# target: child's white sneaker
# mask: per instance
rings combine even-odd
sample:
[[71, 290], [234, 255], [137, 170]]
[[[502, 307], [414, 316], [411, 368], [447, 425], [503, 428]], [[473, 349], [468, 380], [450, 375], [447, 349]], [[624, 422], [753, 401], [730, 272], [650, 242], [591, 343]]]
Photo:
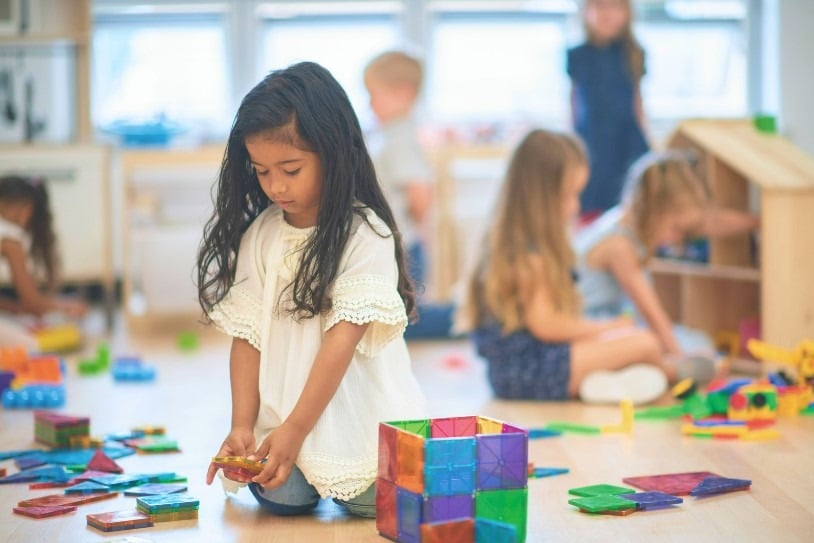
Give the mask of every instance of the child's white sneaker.
[[667, 378], [663, 371], [654, 365], [646, 364], [634, 364], [618, 370], [601, 370], [590, 373], [585, 377], [580, 385], [579, 394], [581, 400], [587, 403], [605, 403], [616, 404], [624, 399], [631, 399], [635, 405], [651, 402], [662, 396], [667, 389]]

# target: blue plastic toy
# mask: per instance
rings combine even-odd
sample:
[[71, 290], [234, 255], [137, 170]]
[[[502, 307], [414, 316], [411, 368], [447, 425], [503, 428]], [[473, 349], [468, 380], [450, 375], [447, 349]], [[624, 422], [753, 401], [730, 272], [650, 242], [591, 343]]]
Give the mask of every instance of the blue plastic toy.
[[114, 362], [111, 371], [115, 381], [137, 381], [141, 382], [154, 380], [156, 373], [155, 367], [144, 363], [140, 358], [119, 358]]
[[3, 406], [8, 409], [45, 409], [58, 408], [63, 406], [65, 402], [65, 387], [62, 385], [29, 385], [17, 390], [12, 389], [8, 389], [3, 392]]

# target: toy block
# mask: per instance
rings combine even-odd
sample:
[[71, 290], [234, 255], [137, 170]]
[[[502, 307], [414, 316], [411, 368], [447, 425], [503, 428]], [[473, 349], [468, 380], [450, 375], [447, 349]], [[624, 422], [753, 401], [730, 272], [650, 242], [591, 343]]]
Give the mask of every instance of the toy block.
[[179, 452], [177, 441], [161, 436], [151, 436], [142, 438], [127, 440], [123, 443], [129, 447], [136, 449], [137, 452], [143, 454], [155, 454], [175, 452]]
[[632, 401], [628, 399], [620, 401], [621, 420], [619, 424], [602, 426], [601, 429], [602, 433], [625, 433], [630, 434], [633, 432], [634, 418], [634, 406]]
[[44, 458], [40, 455], [34, 455], [30, 456], [24, 456], [13, 459], [15, 464], [20, 470], [27, 470], [36, 467], [42, 466], [46, 464]]
[[0, 347], [0, 369], [10, 373], [15, 374], [25, 369], [28, 362], [28, 354], [23, 346], [15, 346], [13, 347]]
[[471, 494], [451, 495], [431, 497], [424, 500], [423, 518], [425, 522], [435, 523], [443, 521], [465, 518], [470, 518], [474, 517], [474, 502], [473, 495]]
[[139, 433], [142, 435], [150, 435], [152, 436], [165, 435], [166, 431], [164, 427], [160, 426], [140, 426], [132, 429], [133, 434]]
[[380, 424], [378, 432], [379, 439], [378, 444], [378, 477], [393, 482], [397, 480], [398, 470], [397, 445], [399, 430], [398, 428], [389, 424]]
[[0, 393], [4, 392], [11, 387], [12, 382], [16, 376], [13, 372], [0, 370]]
[[757, 383], [741, 387], [730, 396], [727, 413], [729, 420], [774, 420], [776, 416], [777, 404], [777, 390], [775, 386], [767, 383]]
[[199, 339], [196, 332], [187, 330], [179, 333], [176, 337], [176, 344], [178, 349], [184, 352], [191, 352], [197, 350], [199, 343]]
[[650, 510], [671, 507], [683, 503], [683, 499], [679, 497], [656, 491], [645, 492], [625, 494], [620, 494], [619, 497], [635, 502], [639, 510]]
[[102, 450], [109, 458], [116, 459], [134, 454], [134, 450], [123, 447], [105, 447], [101, 449], [57, 449], [52, 451], [38, 453], [50, 464], [56, 464], [66, 466], [67, 470], [69, 466], [77, 468], [72, 471], [85, 471], [87, 464], [91, 459], [97, 450]]
[[686, 414], [683, 405], [672, 405], [670, 406], [653, 406], [637, 410], [635, 413], [635, 419], [644, 420], [668, 420], [682, 417]]
[[623, 482], [645, 491], [658, 491], [677, 496], [689, 495], [694, 488], [705, 479], [712, 476], [719, 477], [715, 474], [710, 472], [689, 472], [685, 473], [664, 474], [648, 476], [628, 477], [623, 479]]
[[110, 489], [107, 486], [89, 481], [85, 481], [65, 489], [65, 495], [76, 494], [110, 493]]
[[63, 515], [76, 511], [77, 507], [75, 506], [63, 506], [41, 507], [32, 506], [34, 507], [14, 507], [12, 511], [16, 514], [38, 519], [56, 516]]
[[125, 489], [128, 488], [145, 483], [147, 480], [146, 476], [127, 474], [117, 474], [97, 475], [95, 474], [87, 479], [95, 483], [104, 485], [113, 490]]
[[376, 498], [376, 530], [383, 536], [395, 540], [398, 538], [398, 512], [396, 487], [393, 482], [382, 478], [378, 478], [375, 484]]
[[598, 426], [574, 423], [562, 421], [555, 421], [547, 424], [545, 428], [550, 430], [557, 431], [564, 433], [573, 433], [589, 435], [601, 434], [601, 428]]
[[92, 514], [86, 515], [87, 525], [104, 532], [122, 531], [147, 527], [152, 527], [154, 524], [150, 515], [134, 510], [129, 510], [125, 511], [120, 511]]
[[476, 439], [472, 437], [465, 437], [461, 438], [433, 439], [427, 441], [425, 445], [425, 472], [424, 477], [427, 496], [466, 494], [470, 495], [475, 491], [476, 445]]
[[3, 461], [15, 458], [21, 456], [25, 456], [33, 454], [38, 454], [44, 452], [40, 449], [26, 449], [24, 450], [14, 450], [4, 451], [0, 452], [0, 461]]
[[199, 506], [200, 501], [186, 494], [165, 494], [163, 495], [145, 496], [137, 498], [137, 508], [141, 511], [150, 514], [154, 514], [175, 511], [195, 509], [197, 510]]
[[617, 495], [636, 492], [634, 490], [629, 488], [606, 484], [596, 484], [598, 485], [593, 485], [569, 489], [569, 494], [570, 494], [582, 497], [588, 497], [612, 495]]
[[499, 434], [503, 433], [503, 422], [487, 417], [477, 416], [477, 434]]
[[154, 483], [150, 483], [125, 490], [124, 495], [127, 496], [141, 496], [158, 495], [179, 493], [187, 491], [187, 485], [182, 484]]
[[111, 370], [114, 380], [118, 382], [126, 381], [133, 382], [142, 382], [155, 380], [156, 370], [154, 366], [145, 363], [139, 358], [117, 358], [113, 364]]
[[477, 470], [477, 488], [481, 490], [485, 489], [510, 488], [522, 488], [526, 486], [528, 477], [527, 466], [528, 462], [527, 453], [527, 437], [523, 432], [514, 434], [482, 435], [477, 436], [477, 453], [478, 457]]
[[37, 468], [24, 470], [14, 474], [6, 476], [0, 479], [0, 484], [19, 483], [54, 481], [62, 482], [66, 481], [70, 478], [63, 468], [56, 466], [46, 466]]
[[528, 431], [528, 435], [529, 439], [541, 439], [561, 436], [563, 432], [546, 428], [533, 428]]
[[478, 432], [478, 421], [476, 416], [465, 416], [461, 417], [437, 418], [431, 420], [431, 438], [456, 437], [474, 437]]
[[29, 489], [32, 490], [46, 489], [63, 488], [69, 487], [75, 485], [78, 481], [74, 479], [70, 479], [67, 481], [49, 481], [33, 483], [29, 484]]
[[173, 511], [149, 515], [154, 523], [169, 522], [198, 519], [198, 509], [190, 509], [188, 510], [183, 510]]
[[751, 485], [751, 480], [726, 478], [716, 476], [712, 476], [706, 478], [697, 485], [689, 494], [697, 497], [732, 492], [742, 490], [748, 490]]
[[600, 513], [608, 511], [615, 511], [633, 509], [634, 511], [637, 507], [637, 503], [628, 499], [622, 498], [616, 495], [595, 495], [593, 496], [568, 499], [568, 503], [584, 511], [591, 513]]
[[471, 518], [457, 520], [438, 523], [428, 523], [422, 524], [420, 528], [421, 538], [421, 543], [473, 543], [475, 535], [474, 528], [474, 520]]
[[385, 423], [396, 427], [407, 432], [415, 434], [424, 438], [430, 438], [430, 419], [420, 419], [418, 420], [394, 421]]
[[74, 435], [68, 437], [69, 443], [69, 448], [74, 449], [86, 449], [91, 448], [91, 439], [89, 435]]
[[2, 402], [4, 407], [8, 409], [48, 409], [57, 408], [63, 406], [65, 402], [65, 389], [63, 385], [45, 385], [28, 385], [17, 390], [10, 388], [3, 392]]
[[424, 439], [417, 435], [405, 432], [399, 432], [397, 436], [397, 452], [398, 472], [396, 481], [397, 485], [413, 492], [420, 494], [424, 492]]
[[423, 521], [422, 512], [423, 497], [419, 494], [414, 493], [399, 487], [396, 489], [397, 497], [397, 513], [398, 541], [402, 543], [421, 543], [421, 538], [420, 527]]
[[475, 517], [503, 522], [513, 525], [517, 531], [517, 542], [525, 542], [527, 513], [527, 488], [518, 489], [484, 490], [477, 492], [475, 496]]
[[144, 475], [150, 483], [178, 483], [187, 482], [187, 477], [181, 476], [173, 472], [162, 473], [150, 474]]
[[68, 447], [70, 444], [70, 438], [76, 436], [89, 436], [89, 418], [85, 417], [79, 417], [50, 413], [42, 411], [38, 411], [34, 413], [35, 425], [35, 438], [37, 441], [53, 447]]
[[112, 459], [105, 454], [100, 448], [95, 453], [87, 465], [87, 469], [120, 474], [125, 471]]
[[43, 496], [25, 500], [18, 502], [18, 506], [25, 507], [35, 506], [40, 507], [71, 505], [82, 505], [90, 503], [114, 498], [119, 494], [112, 491], [108, 493], [82, 494], [74, 495], [66, 495], [58, 494]]
[[475, 543], [515, 543], [517, 540], [517, 530], [515, 526], [507, 523], [479, 518], [475, 520]]
[[533, 470], [533, 478], [541, 478], [559, 475], [566, 474], [570, 472], [570, 468], [544, 467], [535, 467]]
[[244, 457], [236, 456], [225, 456], [223, 457], [213, 457], [211, 462], [217, 467], [221, 469], [235, 479], [249, 481], [263, 470], [264, 463], [250, 460]]
[[66, 324], [42, 329], [34, 332], [35, 339], [37, 343], [39, 351], [44, 352], [68, 352], [79, 348], [82, 343], [82, 337], [79, 328], [71, 324]]

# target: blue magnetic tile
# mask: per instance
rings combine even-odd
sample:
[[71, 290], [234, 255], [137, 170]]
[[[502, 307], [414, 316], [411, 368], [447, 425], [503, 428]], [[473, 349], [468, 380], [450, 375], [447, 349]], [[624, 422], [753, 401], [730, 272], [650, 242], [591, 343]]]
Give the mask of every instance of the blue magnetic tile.
[[398, 540], [401, 543], [420, 543], [421, 539], [420, 526], [423, 522], [422, 511], [423, 496], [410, 492], [397, 486], [397, 496]]
[[465, 494], [472, 494], [475, 488], [476, 442], [475, 437], [463, 437], [461, 438], [429, 439], [425, 445], [425, 482], [427, 495], [431, 496]]
[[668, 507], [683, 503], [683, 499], [673, 495], [662, 492], [654, 491], [624, 494], [618, 496], [637, 503], [637, 508], [643, 510], [649, 510]]
[[507, 523], [492, 520], [475, 518], [475, 543], [516, 543], [517, 537], [517, 530], [515, 526]]

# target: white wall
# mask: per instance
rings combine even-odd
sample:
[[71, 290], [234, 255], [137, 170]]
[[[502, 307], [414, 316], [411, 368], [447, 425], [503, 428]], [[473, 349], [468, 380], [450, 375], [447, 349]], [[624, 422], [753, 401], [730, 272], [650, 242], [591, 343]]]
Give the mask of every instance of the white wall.
[[814, 90], [814, 0], [763, 0], [763, 67], [762, 110], [777, 114], [781, 132], [801, 148], [814, 156], [814, 106], [811, 101]]

